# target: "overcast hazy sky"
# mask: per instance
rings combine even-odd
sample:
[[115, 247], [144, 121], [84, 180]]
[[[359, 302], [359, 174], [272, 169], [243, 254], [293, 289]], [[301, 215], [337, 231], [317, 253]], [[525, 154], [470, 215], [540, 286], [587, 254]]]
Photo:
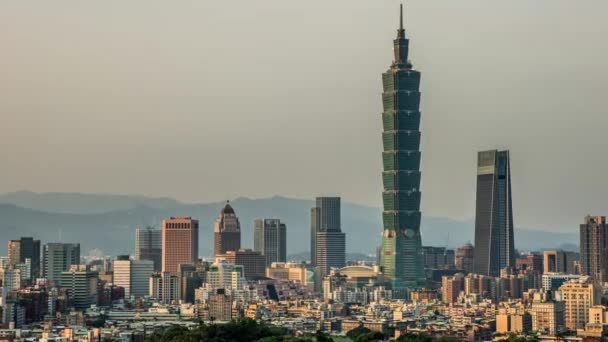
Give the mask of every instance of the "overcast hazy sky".
[[[1, 1], [0, 10], [0, 193], [24, 189], [38, 191], [134, 193], [200, 202], [245, 196], [260, 197], [277, 194], [306, 198], [325, 193], [342, 195], [344, 200], [380, 206], [381, 195], [381, 73], [389, 67], [398, 18], [398, 1], [198, 1], [116, 1]], [[422, 171], [423, 211], [425, 215], [471, 218], [474, 214], [476, 152], [481, 149], [506, 148], [511, 149], [515, 226], [561, 231], [575, 230], [585, 214], [608, 214], [608, 99], [608, 1], [421, 1], [405, 3], [405, 21], [413, 65], [422, 72]]]

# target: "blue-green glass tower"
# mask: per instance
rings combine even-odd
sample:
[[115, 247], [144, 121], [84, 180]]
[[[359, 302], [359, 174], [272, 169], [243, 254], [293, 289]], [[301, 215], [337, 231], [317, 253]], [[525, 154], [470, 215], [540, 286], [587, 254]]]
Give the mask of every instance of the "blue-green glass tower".
[[386, 281], [395, 289], [405, 290], [424, 286], [425, 282], [422, 255], [420, 227], [421, 214], [420, 209], [420, 158], [420, 90], [420, 72], [414, 70], [408, 59], [409, 40], [406, 36], [403, 27], [402, 5], [400, 11], [400, 24], [394, 44], [394, 61], [388, 70], [382, 75], [383, 87], [383, 169], [383, 238], [381, 250], [381, 267]]

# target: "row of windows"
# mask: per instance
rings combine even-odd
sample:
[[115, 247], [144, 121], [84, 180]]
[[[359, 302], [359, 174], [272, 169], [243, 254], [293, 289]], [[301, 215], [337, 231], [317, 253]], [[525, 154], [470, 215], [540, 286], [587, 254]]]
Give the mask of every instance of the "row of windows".
[[405, 110], [418, 111], [420, 103], [420, 92], [414, 91], [401, 91], [397, 92], [384, 93], [382, 94], [383, 102], [383, 108], [385, 112], [396, 110]]
[[383, 165], [385, 171], [396, 170], [411, 170], [415, 171], [419, 170], [420, 160], [420, 151], [398, 151], [394, 152], [383, 152]]
[[390, 72], [384, 73], [382, 76], [383, 83], [383, 87], [384, 91], [396, 89], [401, 89], [418, 90], [420, 85], [420, 73], [415, 71], [404, 71], [396, 73]]
[[392, 211], [405, 210], [418, 210], [420, 206], [420, 197], [421, 195], [419, 191], [400, 191], [395, 193], [391, 192], [387, 193], [383, 193], [383, 198], [384, 210]]
[[383, 133], [383, 146], [385, 151], [394, 150], [418, 150], [420, 142], [420, 132], [411, 130], [412, 131], [399, 131], [387, 132]]
[[420, 111], [408, 110], [410, 111], [401, 111], [385, 113], [382, 115], [383, 121], [383, 128], [385, 131], [398, 130], [419, 130], [420, 118]]

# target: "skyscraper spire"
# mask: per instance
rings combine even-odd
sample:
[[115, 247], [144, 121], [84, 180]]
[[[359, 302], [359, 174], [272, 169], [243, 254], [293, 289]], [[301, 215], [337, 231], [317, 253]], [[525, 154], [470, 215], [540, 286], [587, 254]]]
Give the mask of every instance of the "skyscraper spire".
[[397, 38], [405, 38], [405, 31], [403, 25], [403, 4], [400, 4], [400, 23], [398, 31], [398, 35]]

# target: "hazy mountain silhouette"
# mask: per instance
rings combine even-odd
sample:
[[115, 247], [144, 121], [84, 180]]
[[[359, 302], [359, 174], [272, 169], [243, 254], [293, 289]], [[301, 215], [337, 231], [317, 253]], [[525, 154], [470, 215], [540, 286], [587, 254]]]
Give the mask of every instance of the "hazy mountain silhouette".
[[[80, 242], [84, 253], [93, 248], [98, 248], [109, 254], [133, 253], [135, 228], [150, 225], [159, 227], [162, 219], [171, 216], [191, 216], [200, 220], [200, 252], [202, 256], [211, 255], [213, 223], [224, 203], [188, 204], [169, 198], [151, 198], [133, 195], [120, 195], [65, 193], [48, 193], [40, 194], [22, 191], [0, 195], [0, 231], [5, 241], [0, 243], [0, 252], [6, 253], [6, 241], [21, 236], [33, 236], [45, 242]], [[231, 202], [241, 222], [243, 232], [242, 246], [253, 247], [253, 221], [257, 218], [280, 218], [287, 224], [288, 244], [288, 255], [308, 251], [309, 247], [310, 208], [314, 205], [314, 201], [276, 196], [261, 199], [237, 198]], [[373, 207], [343, 202], [342, 207], [342, 224], [347, 236], [347, 251], [351, 253], [374, 253], [381, 236], [381, 209]], [[441, 217], [424, 217], [422, 227], [423, 245], [456, 247], [473, 240], [473, 223]], [[564, 244], [578, 241], [578, 233], [554, 233], [523, 229], [516, 229], [516, 248], [523, 251], [556, 248]]]

